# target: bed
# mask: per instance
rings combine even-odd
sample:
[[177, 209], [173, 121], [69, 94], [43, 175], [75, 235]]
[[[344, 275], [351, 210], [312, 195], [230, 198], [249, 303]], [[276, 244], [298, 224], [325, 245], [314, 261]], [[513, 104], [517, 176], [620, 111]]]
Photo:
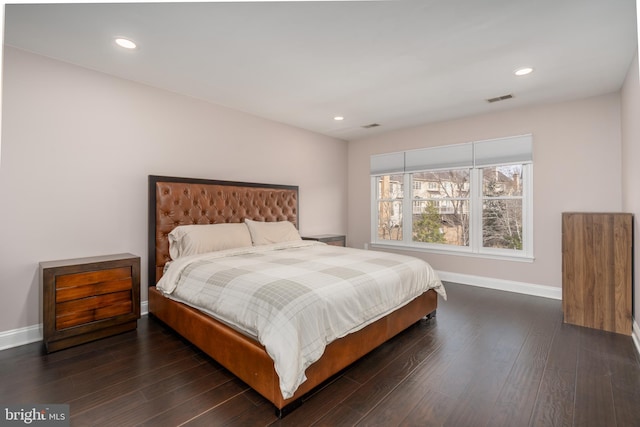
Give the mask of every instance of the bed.
[[[367, 258], [376, 252], [344, 248], [329, 247], [323, 243], [300, 240], [296, 230], [297, 240], [290, 242], [255, 242], [257, 233], [250, 234], [253, 244], [249, 243], [249, 247], [223, 247], [221, 251], [192, 254], [172, 261], [176, 256], [176, 234], [197, 225], [226, 224], [237, 229], [243, 224], [254, 227], [262, 233], [285, 225], [299, 228], [297, 186], [260, 184], [158, 176], [149, 176], [149, 312], [206, 353], [272, 403], [278, 416], [282, 416], [299, 405], [304, 395], [355, 361], [422, 318], [435, 315], [437, 304], [437, 291], [444, 295], [444, 289], [436, 277], [429, 290], [411, 290], [417, 294], [393, 310], [383, 309], [364, 326], [355, 327], [346, 334], [341, 334], [323, 347], [318, 359], [304, 367], [304, 378], [288, 388], [283, 388], [283, 380], [289, 376], [282, 371], [283, 362], [274, 357], [272, 347], [257, 333], [250, 333], [226, 317], [214, 318], [208, 308], [171, 293], [169, 281], [183, 276], [180, 272], [195, 269], [192, 265], [206, 264], [219, 270], [221, 261], [233, 263], [225, 272], [236, 270], [234, 262], [247, 263], [243, 256], [261, 261], [285, 254], [284, 260], [278, 258], [275, 262], [286, 263], [319, 264], [306, 258], [336, 263], [350, 254], [356, 257]], [[309, 272], [305, 283], [322, 282], [314, 272]], [[366, 259], [367, 269], [381, 261], [372, 262]], [[343, 278], [338, 277], [335, 286], [341, 285]], [[264, 269], [255, 264], [252, 260], [251, 268]], [[173, 241], [170, 254], [169, 238]], [[335, 270], [344, 270], [340, 265]], [[200, 231], [207, 227], [196, 227]]]

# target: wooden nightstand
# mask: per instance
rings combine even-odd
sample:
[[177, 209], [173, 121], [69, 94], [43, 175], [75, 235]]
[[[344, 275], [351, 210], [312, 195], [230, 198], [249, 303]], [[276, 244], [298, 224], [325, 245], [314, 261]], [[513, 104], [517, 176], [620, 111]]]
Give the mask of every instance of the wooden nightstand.
[[302, 237], [303, 240], [313, 240], [323, 242], [330, 245], [337, 246], [346, 246], [346, 235], [323, 234], [325, 235], [303, 236]]
[[140, 258], [131, 254], [113, 255], [46, 262], [40, 262], [40, 278], [43, 289], [43, 316], [44, 342], [47, 353], [137, 328], [137, 320], [140, 316]]

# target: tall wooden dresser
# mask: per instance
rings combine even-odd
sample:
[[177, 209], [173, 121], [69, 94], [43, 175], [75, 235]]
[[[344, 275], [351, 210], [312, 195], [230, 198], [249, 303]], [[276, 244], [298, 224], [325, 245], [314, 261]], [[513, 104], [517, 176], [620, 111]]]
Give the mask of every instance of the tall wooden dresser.
[[130, 330], [136, 329], [137, 321], [140, 316], [140, 258], [131, 254], [117, 254], [104, 256], [45, 262], [40, 262], [40, 276], [43, 289], [43, 330], [45, 349], [49, 352], [58, 350]]
[[626, 213], [594, 213], [568, 212], [562, 214], [562, 305], [565, 323], [573, 324], [622, 334], [631, 335], [632, 325], [632, 283], [633, 215]]

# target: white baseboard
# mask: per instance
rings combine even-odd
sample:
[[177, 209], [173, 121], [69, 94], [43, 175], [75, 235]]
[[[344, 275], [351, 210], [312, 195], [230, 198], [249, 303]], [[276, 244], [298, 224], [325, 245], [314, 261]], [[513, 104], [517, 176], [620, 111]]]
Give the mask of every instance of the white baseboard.
[[[7, 331], [0, 332], [0, 351], [3, 350], [24, 345], [43, 340], [43, 326], [40, 322], [40, 324], [30, 326]], [[144, 315], [148, 314], [148, 301], [141, 301], [141, 315]]]
[[141, 304], [141, 315], [145, 315], [148, 314], [148, 301], [142, 301]]
[[636, 321], [634, 320], [632, 327], [632, 338], [636, 348], [636, 350], [640, 355], [640, 327]]
[[3, 350], [39, 341], [42, 341], [43, 337], [42, 328], [42, 324], [39, 324], [30, 326], [12, 330], [0, 332], [0, 350]]
[[562, 299], [562, 288], [556, 287], [499, 279], [441, 271], [437, 271], [441, 280], [468, 285], [518, 293], [560, 300]]

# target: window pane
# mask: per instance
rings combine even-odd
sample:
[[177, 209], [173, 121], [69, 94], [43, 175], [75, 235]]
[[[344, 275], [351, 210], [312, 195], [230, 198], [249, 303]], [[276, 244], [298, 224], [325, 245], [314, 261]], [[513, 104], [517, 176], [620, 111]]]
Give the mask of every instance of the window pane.
[[488, 197], [511, 196], [522, 196], [522, 177], [523, 165], [510, 165], [508, 166], [495, 166], [482, 169], [483, 179], [483, 196]]
[[460, 246], [469, 246], [469, 202], [466, 200], [420, 200], [413, 202], [413, 241], [417, 242], [446, 244]]
[[522, 250], [522, 199], [508, 200], [497, 200], [485, 199], [483, 206], [483, 247], [509, 249]]
[[403, 198], [403, 175], [385, 175], [377, 178], [378, 186], [378, 199], [383, 200], [395, 199], [399, 199]]
[[395, 240], [402, 241], [402, 201], [392, 201], [390, 202], [378, 202], [378, 224], [377, 231], [379, 240]]
[[414, 185], [413, 198], [422, 198], [426, 199], [437, 198], [467, 198], [469, 195], [469, 179], [470, 173], [468, 169], [461, 169], [457, 170], [437, 171], [415, 173], [412, 175]]

